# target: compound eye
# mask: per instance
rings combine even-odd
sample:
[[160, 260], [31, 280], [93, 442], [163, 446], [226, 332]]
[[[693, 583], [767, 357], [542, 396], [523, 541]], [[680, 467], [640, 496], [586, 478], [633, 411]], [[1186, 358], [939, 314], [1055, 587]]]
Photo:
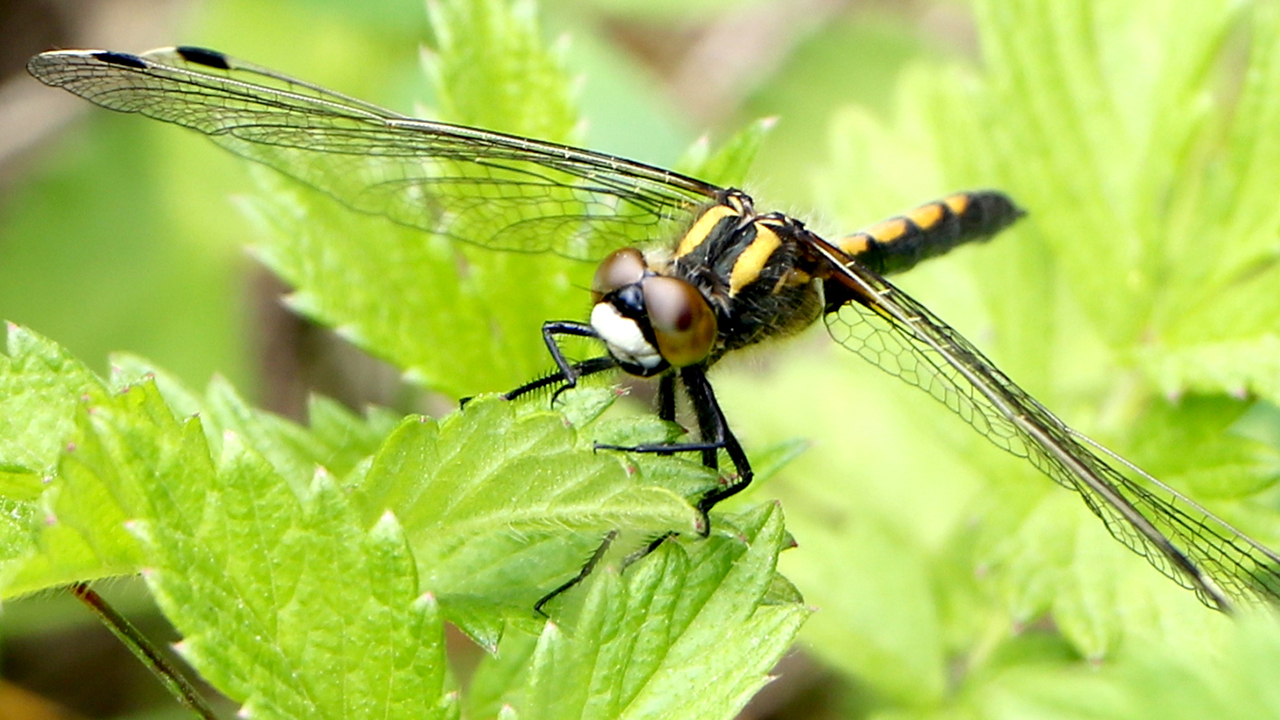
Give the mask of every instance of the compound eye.
[[642, 286], [646, 311], [661, 356], [673, 367], [682, 367], [696, 364], [706, 359], [710, 354], [717, 335], [717, 321], [714, 313], [704, 297], [694, 286], [682, 280], [663, 276], [652, 276], [644, 280]]
[[595, 273], [591, 288], [594, 303], [599, 303], [603, 297], [621, 288], [638, 283], [644, 278], [647, 266], [642, 254], [636, 248], [623, 248], [613, 252], [600, 263]]

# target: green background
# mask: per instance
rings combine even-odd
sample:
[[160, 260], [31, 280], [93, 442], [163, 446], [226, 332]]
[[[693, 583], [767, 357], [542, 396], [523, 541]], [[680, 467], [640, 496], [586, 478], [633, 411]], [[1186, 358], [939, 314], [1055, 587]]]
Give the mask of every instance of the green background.
[[[585, 124], [575, 138], [587, 147], [671, 166], [704, 131], [722, 139], [758, 117], [778, 116], [746, 181], [759, 204], [799, 215], [823, 232], [845, 232], [962, 186], [999, 185], [1031, 210], [1030, 220], [1004, 238], [920, 269], [900, 283], [991, 355], [1002, 368], [1054, 411], [1272, 545], [1280, 535], [1276, 505], [1277, 293], [1275, 177], [1259, 167], [1272, 158], [1277, 76], [1264, 50], [1276, 37], [1272, 4], [992, 2], [973, 9], [961, 3], [790, 6], [757, 2], [546, 2], [539, 8], [545, 35], [570, 37], [566, 60]], [[712, 376], [733, 425], [750, 450], [805, 437], [811, 449], [746, 499], [780, 498], [800, 547], [783, 557], [782, 570], [819, 610], [801, 635], [814, 666], [784, 673], [788, 717], [1260, 717], [1278, 706], [1265, 690], [1280, 665], [1280, 638], [1268, 622], [1243, 629], [1210, 612], [1111, 540], [1078, 500], [992, 449], [938, 406], [835, 347], [817, 328], [782, 347], [750, 351]], [[220, 373], [251, 396], [271, 383], [259, 330], [265, 304], [253, 292], [261, 272], [241, 249], [262, 233], [233, 198], [261, 192], [242, 164], [190, 133], [85, 108], [85, 116], [51, 142], [5, 199], [0, 222], [0, 315], [47, 335], [102, 372], [108, 352], [124, 350], [147, 357], [195, 387]], [[418, 1], [377, 3], [210, 2], [189, 11], [167, 41], [206, 45], [401, 110], [440, 104], [418, 66], [418, 47], [433, 37]], [[41, 615], [57, 610], [20, 608], [5, 617], [12, 632], [31, 632]], [[471, 386], [436, 383], [446, 396], [504, 390], [503, 374]], [[518, 377], [532, 356], [510, 358]], [[396, 390], [378, 399], [406, 402]]]

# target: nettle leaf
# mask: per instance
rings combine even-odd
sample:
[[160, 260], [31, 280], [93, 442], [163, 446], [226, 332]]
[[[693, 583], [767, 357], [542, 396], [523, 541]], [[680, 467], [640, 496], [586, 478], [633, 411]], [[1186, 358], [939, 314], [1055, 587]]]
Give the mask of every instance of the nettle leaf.
[[424, 67], [435, 91], [441, 116], [450, 121], [555, 141], [576, 141], [579, 121], [563, 45], [547, 47], [537, 20], [537, 5], [530, 0], [480, 0], [469, 2], [432, 2], [427, 9], [436, 40], [434, 49], [423, 52]]
[[[1061, 265], [1060, 275], [1099, 335], [1125, 360], [1136, 362], [1164, 392], [1273, 392], [1275, 360], [1269, 353], [1280, 330], [1280, 310], [1276, 300], [1280, 279], [1274, 258], [1276, 208], [1258, 197], [1258, 186], [1273, 182], [1275, 142], [1263, 128], [1274, 127], [1280, 79], [1275, 50], [1280, 24], [1275, 8], [1222, 1], [1198, 3], [1153, 24], [1147, 11], [1159, 3], [1133, 5], [1005, 3], [979, 5], [991, 73], [985, 84], [992, 131], [1004, 144], [1000, 172], [1030, 208], [1037, 233]], [[1231, 67], [1223, 46], [1241, 26], [1249, 29], [1247, 67]]]
[[11, 466], [27, 468], [34, 472], [52, 472], [72, 428], [76, 407], [82, 402], [92, 402], [107, 396], [108, 389], [94, 373], [60, 347], [22, 327], [9, 323], [7, 327], [6, 354], [0, 358], [0, 457]]
[[1143, 424], [1137, 429], [1133, 457], [1159, 477], [1178, 486], [1190, 489], [1196, 498], [1217, 499], [1247, 498], [1273, 485], [1280, 477], [1280, 447], [1249, 436], [1238, 428], [1253, 404], [1224, 396], [1189, 396], [1174, 404], [1159, 404], [1143, 417]]
[[1140, 643], [1117, 662], [1083, 665], [1048, 648], [1031, 662], [1024, 654], [1022, 663], [1009, 663], [984, 677], [982, 685], [961, 698], [956, 713], [986, 718], [1058, 717], [1063, 718], [1163, 718], [1185, 720], [1206, 717], [1241, 719], [1274, 716], [1280, 704], [1270, 679], [1280, 666], [1280, 638], [1273, 620], [1255, 618], [1228, 625], [1219, 643], [1221, 654], [1206, 655], [1203, 642], [1174, 647], [1158, 643]]
[[[615, 530], [657, 535], [668, 531], [693, 532], [699, 519], [686, 498], [705, 492], [716, 479], [686, 458], [647, 458], [642, 471], [616, 453], [595, 452], [591, 438], [584, 438], [558, 414], [492, 399], [479, 399], [438, 424], [421, 418], [406, 419], [374, 457], [368, 470], [360, 474], [356, 497], [367, 519], [393, 507], [414, 550], [422, 585], [439, 597], [449, 617], [485, 647], [497, 646], [504, 617], [528, 624], [536, 600], [575, 572], [605, 534]], [[664, 486], [671, 478], [682, 479], [692, 476], [701, 482], [672, 482], [673, 490]]]
[[741, 187], [745, 181], [747, 173], [763, 142], [776, 123], [776, 118], [763, 118], [755, 121], [724, 141], [713, 154], [708, 139], [704, 136], [692, 146], [675, 166], [676, 170], [724, 187]]
[[390, 512], [368, 527], [329, 474], [320, 471], [306, 494], [299, 497], [263, 457], [229, 433], [216, 471], [199, 494], [175, 494], [161, 499], [156, 518], [131, 524], [149, 551], [152, 568], [146, 577], [161, 606], [185, 636], [180, 651], [205, 677], [245, 705], [240, 712], [253, 716], [286, 717], [456, 717], [455, 698], [446, 688], [443, 631], [434, 597], [420, 594], [412, 556], [400, 526]]
[[[249, 407], [219, 380], [202, 399], [135, 359], [121, 359], [111, 392], [53, 345], [19, 328], [11, 328], [9, 359], [26, 358], [24, 373], [9, 365], [6, 381], [57, 390], [41, 400], [70, 414], [53, 485], [22, 468], [0, 472], [5, 501], [29, 505], [48, 497], [54, 512], [16, 533], [13, 561], [26, 560], [9, 592], [142, 570], [163, 611], [185, 637], [179, 650], [202, 675], [252, 715], [278, 717], [457, 717], [459, 697], [446, 681], [442, 617], [450, 618], [485, 647], [496, 648], [507, 623], [536, 632], [532, 602], [575, 571], [604, 534], [619, 530], [641, 540], [695, 528], [699, 518], [682, 493], [699, 496], [717, 479], [693, 460], [666, 457], [637, 466], [620, 453], [596, 453], [591, 439], [539, 404], [480, 399], [441, 422], [411, 416], [381, 440], [377, 421], [367, 427], [329, 403], [317, 402], [316, 434]], [[742, 520], [717, 519], [718, 534], [706, 542], [690, 541], [690, 561], [676, 544], [636, 564], [629, 578], [642, 597], [679, 598], [678, 633], [661, 632], [649, 641], [652, 665], [626, 698], [671, 673], [678, 679], [696, 671], [724, 678], [715, 716], [727, 716], [743, 703], [790, 641], [804, 614], [794, 589], [772, 571], [778, 548], [791, 544], [772, 505]], [[742, 641], [756, 649], [755, 662], [741, 663], [741, 648], [723, 644], [717, 656], [703, 646], [724, 639], [715, 623], [741, 615]], [[587, 389], [565, 396], [581, 417], [599, 417], [613, 392]], [[179, 416], [168, 399], [209, 408], [199, 415]], [[350, 468], [342, 484], [322, 463], [334, 457]], [[364, 446], [374, 449], [367, 461], [345, 460]], [[564, 652], [582, 653], [577, 640], [562, 640]], [[218, 441], [212, 450], [207, 425], [219, 427]], [[646, 702], [671, 702], [668, 689]], [[79, 393], [86, 379], [99, 391]], [[680, 642], [699, 644], [681, 656]]]
[[930, 591], [929, 568], [917, 549], [874, 517], [860, 517], [841, 533], [803, 519], [794, 529], [803, 540], [809, 559], [791, 558], [787, 575], [820, 602], [820, 611], [806, 625], [807, 640], [815, 654], [834, 667], [860, 677], [886, 697], [911, 708], [935, 704], [945, 695], [946, 663], [938, 602]]
[[[497, 252], [465, 246], [381, 219], [359, 215], [323, 196], [265, 171], [255, 174], [265, 192], [242, 204], [262, 231], [255, 250], [264, 263], [296, 288], [288, 302], [297, 311], [335, 329], [344, 338], [401, 368], [414, 381], [457, 397], [510, 389], [543, 371], [550, 364], [539, 330], [544, 320], [585, 317], [592, 266], [548, 256]], [[523, 2], [509, 8], [497, 0], [433, 3], [430, 9], [438, 45], [425, 61], [443, 120], [562, 142], [573, 140], [578, 117], [568, 90], [571, 84], [559, 50], [544, 48], [532, 3]], [[512, 301], [513, 289], [519, 289], [519, 301]]]
[[766, 674], [809, 612], [795, 602], [764, 603], [774, 583], [777, 552], [790, 546], [777, 505], [765, 504], [737, 519], [741, 537], [716, 537], [697, 544], [666, 542], [656, 552], [621, 576], [611, 570], [598, 574], [574, 624], [566, 629], [552, 622], [543, 630], [532, 653], [530, 672], [510, 702], [522, 718], [731, 718], [766, 681]]
[[8, 597], [67, 582], [134, 571], [139, 558], [135, 542], [124, 531], [116, 503], [109, 490], [73, 472], [67, 482], [52, 482], [63, 474], [60, 459], [64, 453], [77, 450], [76, 429], [87, 411], [111, 397], [105, 383], [60, 347], [20, 326], [7, 325], [7, 354], [0, 357], [0, 423], [5, 426], [0, 441], [0, 462], [6, 482], [2, 501], [8, 511], [3, 525], [6, 542], [0, 568], [4, 596]]
[[252, 407], [224, 380], [216, 377], [211, 383], [204, 402], [206, 422], [219, 433], [233, 432], [254, 446], [255, 450], [267, 458], [283, 477], [294, 483], [308, 477], [318, 465], [335, 475], [344, 475], [375, 451], [400, 420], [383, 414], [374, 414], [372, 422], [362, 420], [331, 399], [313, 396], [308, 405], [308, 426], [304, 427], [281, 417]]
[[0, 588], [8, 588], [19, 570], [37, 550], [41, 516], [38, 500], [45, 489], [45, 479], [38, 474], [19, 468], [0, 470], [0, 528], [0, 584]]

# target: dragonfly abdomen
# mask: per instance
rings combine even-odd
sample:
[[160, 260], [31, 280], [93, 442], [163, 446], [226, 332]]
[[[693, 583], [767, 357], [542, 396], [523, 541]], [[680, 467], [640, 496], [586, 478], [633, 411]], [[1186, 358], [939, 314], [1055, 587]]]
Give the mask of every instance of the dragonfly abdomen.
[[988, 239], [1025, 214], [1008, 196], [995, 190], [957, 193], [919, 207], [903, 215], [894, 217], [837, 240], [834, 245], [874, 272], [884, 275], [904, 272], [924, 260], [941, 255], [964, 243]]

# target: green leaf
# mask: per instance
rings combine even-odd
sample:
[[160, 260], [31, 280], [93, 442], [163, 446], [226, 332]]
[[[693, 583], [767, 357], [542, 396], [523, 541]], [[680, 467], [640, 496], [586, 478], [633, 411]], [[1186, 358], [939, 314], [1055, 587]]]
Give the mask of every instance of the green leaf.
[[211, 383], [204, 404], [208, 421], [219, 433], [233, 432], [239, 435], [272, 463], [282, 477], [296, 483], [305, 483], [318, 465], [335, 475], [343, 475], [351, 471], [356, 464], [373, 453], [399, 420], [384, 417], [372, 423], [364, 422], [332, 400], [313, 397], [308, 407], [309, 427], [304, 427], [276, 415], [253, 408], [225, 381], [215, 378]]
[[360, 418], [335, 401], [321, 396], [311, 396], [307, 408], [307, 426], [303, 426], [277, 415], [250, 406], [225, 379], [214, 377], [204, 397], [197, 395], [172, 376], [142, 358], [116, 354], [112, 359], [113, 381], [118, 390], [140, 382], [154, 382], [167, 403], [178, 417], [200, 414], [210, 447], [220, 449], [222, 436], [227, 431], [237, 433], [270, 460], [284, 477], [294, 479], [304, 488], [316, 466], [322, 466], [335, 475], [345, 475], [364, 459], [371, 455], [400, 420], [399, 415], [385, 409], [366, 408], [366, 418]]
[[808, 613], [801, 604], [760, 605], [771, 585], [777, 556], [786, 539], [778, 506], [770, 504], [748, 513], [737, 522], [744, 534], [741, 539], [718, 537], [688, 545], [668, 541], [621, 577], [614, 570], [597, 573], [579, 616], [570, 628], [549, 623], [539, 638], [520, 699], [514, 703], [523, 718], [732, 718], [767, 679], [766, 673], [781, 656]]
[[230, 434], [215, 473], [198, 492], [169, 494], [156, 498], [156, 516], [132, 524], [153, 563], [147, 579], [161, 607], [185, 636], [180, 651], [205, 677], [243, 704], [242, 714], [276, 717], [452, 717], [454, 698], [446, 692], [443, 631], [434, 597], [420, 595], [412, 556], [398, 523], [390, 513], [368, 527], [327, 473], [319, 471], [307, 493], [299, 497], [267, 461]]
[[793, 529], [801, 539], [804, 558], [791, 558], [783, 565], [790, 579], [806, 590], [807, 600], [820, 610], [807, 624], [806, 633], [811, 650], [826, 663], [860, 678], [885, 696], [909, 707], [925, 707], [940, 701], [946, 688], [946, 666], [937, 603], [930, 585], [929, 568], [921, 559], [919, 551], [871, 517], [862, 517], [848, 523], [849, 527], [839, 532], [803, 521]]
[[1158, 717], [1173, 720], [1188, 720], [1210, 716], [1222, 718], [1255, 718], [1276, 715], [1280, 702], [1268, 679], [1280, 666], [1280, 642], [1274, 621], [1255, 619], [1223, 627], [1226, 631], [1217, 641], [1223, 654], [1206, 654], [1203, 643], [1183, 646], [1142, 643], [1112, 662], [1090, 666], [1072, 664], [1071, 659], [1041, 657], [1035, 662], [1002, 668], [999, 672], [975, 678], [973, 690], [962, 698], [958, 712], [985, 718], [1053, 717], [1058, 718], [1135, 718]]
[[[117, 402], [101, 380], [61, 348], [20, 326], [8, 325], [8, 354], [0, 357], [0, 415], [13, 425], [0, 442], [0, 462], [12, 469], [4, 503], [11, 505], [4, 549], [3, 572], [5, 597], [64, 583], [135, 571], [140, 558], [136, 545], [122, 525], [130, 516], [125, 507], [135, 508], [136, 497], [128, 487], [112, 486], [96, 473], [105, 472], [115, 476], [119, 469], [105, 456], [111, 452], [84, 435], [84, 429], [97, 413], [108, 412]], [[160, 465], [167, 451], [153, 444], [143, 452], [152, 452], [150, 460]], [[124, 472], [146, 472], [147, 468], [136, 466]], [[37, 476], [42, 487], [36, 497]]]
[[[1276, 112], [1268, 98], [1280, 90], [1280, 70], [1274, 64], [1277, 12], [1265, 4], [1230, 3], [1223, 0], [1178, 9], [1160, 23], [1150, 23], [1153, 3], [1131, 6], [1012, 3], [979, 6], [992, 74], [986, 79], [992, 135], [999, 135], [1004, 157], [1026, 156], [1028, 163], [1007, 162], [999, 171], [1032, 210], [1038, 232], [1062, 266], [1061, 276], [1101, 337], [1122, 352], [1138, 351], [1141, 364], [1166, 391], [1193, 383], [1203, 393], [1216, 377], [1216, 391], [1265, 389], [1274, 363], [1261, 349], [1274, 341], [1279, 328], [1273, 248], [1275, 209], [1236, 192], [1259, 181], [1254, 174], [1274, 172], [1253, 156], [1271, 141], [1259, 139], [1257, 126]], [[1244, 95], [1237, 97], [1229, 77], [1218, 71], [1227, 37], [1243, 22], [1251, 31]], [[1214, 368], [1226, 355], [1213, 347], [1238, 349], [1230, 370]]]
[[1159, 403], [1146, 414], [1135, 432], [1137, 438], [1132, 455], [1152, 473], [1174, 486], [1187, 489], [1193, 496], [1207, 499], [1246, 498], [1273, 485], [1280, 477], [1280, 449], [1273, 445], [1247, 436], [1235, 429], [1252, 404], [1227, 397], [1189, 396], [1174, 404]]
[[105, 397], [107, 389], [93, 373], [63, 349], [20, 326], [7, 324], [6, 355], [0, 357], [0, 458], [6, 464], [28, 468], [36, 472], [53, 472], [59, 454], [72, 433], [76, 409], [83, 402], [95, 402]]
[[724, 187], [739, 187], [743, 185], [748, 171], [765, 139], [776, 123], [776, 118], [764, 118], [751, 123], [723, 143], [714, 154], [710, 154], [708, 142], [704, 136], [690, 148], [676, 166], [676, 170]]
[[[601, 453], [559, 414], [537, 409], [540, 404], [478, 399], [440, 424], [417, 417], [406, 419], [378, 445], [378, 431], [328, 403], [315, 404], [315, 434], [249, 407], [220, 381], [201, 400], [167, 379], [165, 395], [145, 361], [129, 360], [117, 368], [118, 392], [70, 406], [74, 416], [54, 485], [54, 521], [10, 527], [21, 571], [10, 592], [142, 569], [165, 614], [184, 635], [181, 652], [204, 677], [251, 712], [275, 717], [362, 716], [455, 717], [458, 697], [446, 687], [441, 616], [447, 616], [486, 647], [496, 647], [508, 621], [533, 630], [532, 602], [578, 567], [582, 551], [612, 529], [650, 537], [674, 530], [692, 530], [700, 518], [681, 493], [699, 497], [715, 479], [689, 459], [655, 458], [639, 466], [617, 453]], [[750, 682], [738, 678], [733, 702], [745, 702], [744, 691], [784, 649], [804, 613], [781, 613], [799, 597], [772, 573], [781, 530], [780, 515], [767, 512], [735, 531], [748, 540], [771, 527], [749, 551], [734, 534], [695, 544], [700, 561], [687, 569], [683, 583], [724, 603], [741, 602], [754, 607], [767, 592], [774, 624], [760, 622], [759, 633], [778, 632]], [[18, 467], [0, 474], [5, 501], [31, 504], [45, 494], [43, 479]], [[362, 446], [376, 449], [370, 460], [352, 463], [344, 489], [315, 457], [318, 451], [352, 454]], [[10, 333], [27, 343], [27, 357], [61, 357], [61, 350], [15, 327]], [[178, 417], [165, 396], [206, 408], [199, 416]], [[733, 595], [698, 576], [743, 576]], [[590, 390], [570, 395], [595, 397], [584, 417], [598, 416], [610, 394]], [[220, 460], [212, 460], [204, 418], [219, 429]], [[51, 388], [62, 377], [45, 363], [29, 363]], [[744, 552], [762, 554], [756, 565], [733, 560]], [[665, 576], [647, 570], [651, 591]], [[663, 592], [684, 595], [679, 581]], [[725, 542], [739, 548], [717, 556]], [[71, 363], [70, 378], [86, 377]]]
[[[692, 532], [699, 518], [682, 493], [690, 488], [668, 479], [686, 477], [679, 469], [697, 465], [684, 458], [649, 458], [640, 472], [616, 453], [599, 452], [559, 415], [493, 399], [479, 399], [438, 424], [422, 418], [407, 418], [374, 456], [368, 472], [361, 475], [356, 497], [367, 520], [394, 508], [414, 552], [422, 585], [439, 597], [447, 615], [486, 648], [496, 645], [501, 624], [492, 622], [494, 615], [527, 622], [536, 600], [575, 572], [606, 533], [617, 530], [656, 535], [669, 531]], [[690, 495], [703, 492], [714, 479], [698, 472], [699, 483]]]
[[564, 46], [545, 48], [537, 18], [537, 5], [530, 0], [438, 0], [427, 5], [437, 47], [424, 55], [424, 67], [435, 90], [441, 116], [451, 122], [489, 128], [525, 136], [561, 142], [572, 141], [579, 121], [572, 94], [569, 71], [564, 65]]
[[45, 488], [45, 480], [36, 473], [17, 468], [0, 469], [0, 589], [7, 590], [20, 568], [37, 552], [41, 515], [38, 500]]
[[[538, 327], [546, 320], [579, 317], [585, 312], [591, 267], [584, 263], [567, 263], [559, 258], [487, 251], [458, 245], [378, 218], [359, 216], [327, 198], [267, 173], [258, 173], [262, 196], [242, 203], [262, 232], [256, 253], [273, 270], [298, 289], [289, 299], [293, 309], [337, 330], [343, 337], [402, 368], [412, 380], [457, 397], [511, 389], [550, 365]], [[558, 50], [543, 48], [532, 3], [522, 2], [510, 7], [499, 0], [433, 3], [430, 8], [438, 46], [426, 61], [444, 119], [556, 141], [570, 140], [578, 118], [568, 93], [570, 84]], [[520, 302], [511, 301], [513, 287], [520, 289]], [[506, 222], [499, 214], [483, 222]]]

